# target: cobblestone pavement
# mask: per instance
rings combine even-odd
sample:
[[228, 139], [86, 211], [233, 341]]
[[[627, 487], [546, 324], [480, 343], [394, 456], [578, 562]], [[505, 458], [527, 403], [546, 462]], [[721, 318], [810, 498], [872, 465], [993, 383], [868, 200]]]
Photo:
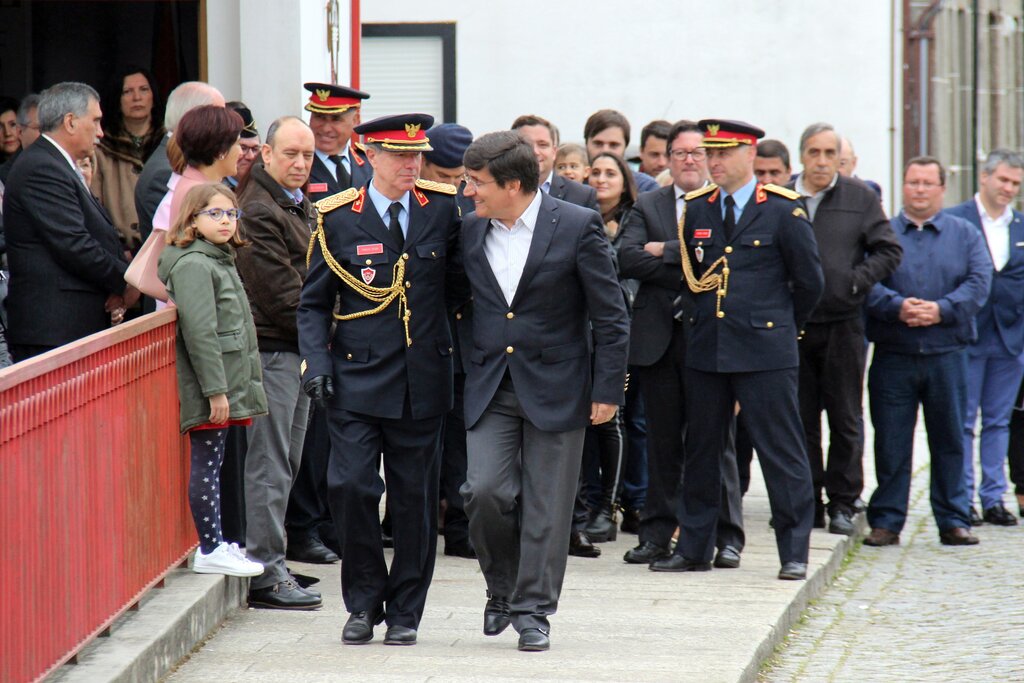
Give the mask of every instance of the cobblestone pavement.
[[[873, 548], [857, 544], [843, 568], [822, 596], [813, 602], [758, 677], [762, 683], [802, 682], [897, 682], [1024, 681], [1024, 655], [1020, 643], [1024, 625], [1024, 572], [1020, 571], [1024, 550], [1024, 526], [1008, 527], [983, 526], [974, 530], [982, 543], [973, 547], [949, 547], [940, 545], [928, 498], [929, 468], [924, 462], [915, 473], [911, 494], [910, 516], [897, 547]], [[918, 437], [916, 465], [927, 457], [927, 448]]]

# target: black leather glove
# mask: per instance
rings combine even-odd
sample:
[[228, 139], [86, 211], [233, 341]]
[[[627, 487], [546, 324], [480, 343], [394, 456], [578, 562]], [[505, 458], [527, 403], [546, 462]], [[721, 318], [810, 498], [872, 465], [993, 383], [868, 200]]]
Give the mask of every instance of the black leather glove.
[[333, 379], [329, 376], [322, 375], [313, 377], [303, 383], [303, 390], [320, 408], [325, 408], [328, 401], [334, 397]]

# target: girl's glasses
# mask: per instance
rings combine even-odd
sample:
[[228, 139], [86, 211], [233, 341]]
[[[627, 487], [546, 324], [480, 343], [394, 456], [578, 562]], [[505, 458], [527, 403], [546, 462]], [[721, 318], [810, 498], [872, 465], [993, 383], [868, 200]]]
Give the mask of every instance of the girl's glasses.
[[242, 216], [241, 210], [237, 208], [225, 209], [218, 208], [208, 209], [209, 210], [198, 211], [195, 215], [206, 215], [215, 221], [219, 221], [226, 215], [230, 220], [235, 221]]

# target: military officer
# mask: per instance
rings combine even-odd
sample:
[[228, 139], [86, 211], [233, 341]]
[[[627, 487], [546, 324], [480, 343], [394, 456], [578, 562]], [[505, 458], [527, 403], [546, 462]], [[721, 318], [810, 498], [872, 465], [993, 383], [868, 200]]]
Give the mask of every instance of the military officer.
[[304, 109], [311, 113], [309, 124], [315, 135], [315, 155], [309, 182], [308, 197], [315, 202], [351, 187], [361, 188], [372, 175], [372, 168], [368, 161], [364, 145], [352, 140], [355, 127], [360, 123], [360, 109], [362, 101], [370, 97], [368, 93], [335, 84], [308, 82], [303, 87], [311, 93]]
[[[454, 294], [455, 285], [465, 281], [456, 265], [461, 220], [454, 186], [419, 179], [422, 152], [432, 149], [425, 133], [434, 119], [422, 113], [380, 118], [355, 128], [366, 137], [368, 161], [375, 171], [371, 181], [317, 202], [318, 224], [311, 241], [309, 268], [298, 311], [299, 343], [303, 361], [303, 387], [312, 398], [326, 405], [331, 446], [327, 477], [329, 507], [341, 534], [343, 599], [350, 615], [343, 632], [343, 643], [360, 644], [372, 640], [374, 625], [387, 620], [386, 645], [414, 644], [433, 570], [436, 549], [440, 435], [444, 415], [452, 406], [452, 342], [446, 315], [446, 299], [463, 302], [469, 293]], [[382, 452], [396, 547], [390, 573], [384, 559], [378, 512], [384, 485], [378, 473], [378, 459]]]
[[765, 135], [760, 129], [740, 121], [700, 120], [712, 184], [687, 194], [684, 213], [679, 222], [687, 339], [685, 365], [687, 435], [680, 512], [681, 535], [673, 556], [650, 565], [655, 571], [703, 571], [711, 569], [721, 488], [720, 454], [726, 448], [734, 405], [739, 401], [766, 480], [781, 563], [780, 579], [805, 579], [814, 510], [813, 492], [797, 398], [798, 336], [823, 291], [823, 276], [812, 228], [797, 194], [782, 187], [757, 183], [753, 171], [757, 140]]

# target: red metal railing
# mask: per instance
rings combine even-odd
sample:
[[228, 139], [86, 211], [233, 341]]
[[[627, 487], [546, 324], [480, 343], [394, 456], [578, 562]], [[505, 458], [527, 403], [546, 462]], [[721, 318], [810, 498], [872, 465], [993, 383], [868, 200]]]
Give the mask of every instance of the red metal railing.
[[186, 498], [189, 466], [187, 441], [179, 435], [174, 341], [176, 313], [171, 309], [151, 314], [0, 371], [0, 596], [0, 682], [39, 680], [70, 659], [187, 557], [197, 541]]

